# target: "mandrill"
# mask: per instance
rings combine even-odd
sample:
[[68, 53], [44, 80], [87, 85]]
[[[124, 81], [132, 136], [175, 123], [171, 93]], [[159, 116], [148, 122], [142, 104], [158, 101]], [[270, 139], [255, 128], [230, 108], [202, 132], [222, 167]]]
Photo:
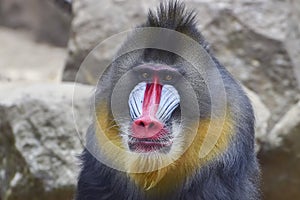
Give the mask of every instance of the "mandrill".
[[94, 120], [87, 132], [85, 149], [81, 155], [82, 167], [78, 180], [76, 199], [81, 200], [171, 200], [175, 199], [188, 200], [196, 199], [203, 200], [260, 200], [259, 183], [260, 172], [254, 149], [254, 117], [251, 104], [242, 88], [219, 62], [210, 51], [208, 45], [196, 27], [194, 12], [186, 10], [185, 6], [177, 1], [171, 1], [160, 5], [157, 11], [150, 11], [146, 23], [134, 29], [126, 38], [110, 65], [101, 76], [97, 85], [94, 98]]

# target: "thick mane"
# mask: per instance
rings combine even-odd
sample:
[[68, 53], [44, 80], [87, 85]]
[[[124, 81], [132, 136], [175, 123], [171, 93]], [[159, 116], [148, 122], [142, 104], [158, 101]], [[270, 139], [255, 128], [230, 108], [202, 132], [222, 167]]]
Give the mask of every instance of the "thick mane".
[[195, 11], [186, 9], [185, 4], [177, 0], [172, 0], [165, 3], [160, 3], [159, 7], [155, 10], [150, 10], [148, 15], [148, 19], [146, 23], [143, 27], [158, 27], [165, 28], [177, 31], [186, 35], [197, 41], [199, 43], [209, 52], [208, 44], [200, 32], [197, 28], [196, 17], [197, 15]]

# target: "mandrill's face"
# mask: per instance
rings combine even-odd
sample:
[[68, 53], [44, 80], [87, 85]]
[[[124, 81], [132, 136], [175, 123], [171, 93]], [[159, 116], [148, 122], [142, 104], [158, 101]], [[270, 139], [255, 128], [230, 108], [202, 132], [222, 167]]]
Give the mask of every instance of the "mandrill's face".
[[124, 145], [127, 146], [130, 151], [140, 153], [148, 153], [152, 152], [167, 153], [171, 150], [173, 145], [176, 140], [180, 140], [179, 135], [181, 128], [180, 96], [178, 91], [175, 86], [181, 77], [180, 73], [174, 68], [164, 65], [157, 66], [150, 64], [145, 64], [133, 68], [133, 75], [137, 80], [135, 85], [131, 91], [128, 100], [129, 114], [131, 119], [130, 124], [121, 124], [121, 129]]

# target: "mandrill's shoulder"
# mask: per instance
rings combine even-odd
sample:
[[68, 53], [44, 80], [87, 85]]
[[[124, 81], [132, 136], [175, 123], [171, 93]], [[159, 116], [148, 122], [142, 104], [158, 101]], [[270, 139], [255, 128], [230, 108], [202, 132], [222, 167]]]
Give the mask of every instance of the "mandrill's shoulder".
[[81, 153], [80, 159], [82, 163], [81, 168], [81, 172], [78, 178], [78, 184], [76, 189], [77, 191], [75, 199], [78, 200], [91, 200], [110, 199], [119, 200], [128, 199], [123, 195], [128, 194], [129, 186], [130, 185], [124, 177], [122, 177], [121, 172], [115, 170], [108, 167], [100, 162], [85, 148], [82, 154]]

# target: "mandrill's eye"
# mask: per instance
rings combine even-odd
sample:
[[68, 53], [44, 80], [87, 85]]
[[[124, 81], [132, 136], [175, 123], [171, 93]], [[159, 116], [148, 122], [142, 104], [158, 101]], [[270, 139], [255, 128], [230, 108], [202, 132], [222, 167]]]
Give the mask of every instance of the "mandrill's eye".
[[143, 74], [142, 72], [142, 76], [144, 79], [148, 79], [150, 77], [149, 73], [145, 72]]
[[173, 79], [172, 75], [167, 75], [163, 78], [165, 79], [163, 80], [170, 81]]
[[165, 122], [170, 118], [174, 110], [179, 106], [180, 102], [180, 97], [177, 91], [173, 86], [169, 85], [164, 85], [162, 92], [161, 98], [158, 110], [156, 115], [158, 119], [159, 119]]

